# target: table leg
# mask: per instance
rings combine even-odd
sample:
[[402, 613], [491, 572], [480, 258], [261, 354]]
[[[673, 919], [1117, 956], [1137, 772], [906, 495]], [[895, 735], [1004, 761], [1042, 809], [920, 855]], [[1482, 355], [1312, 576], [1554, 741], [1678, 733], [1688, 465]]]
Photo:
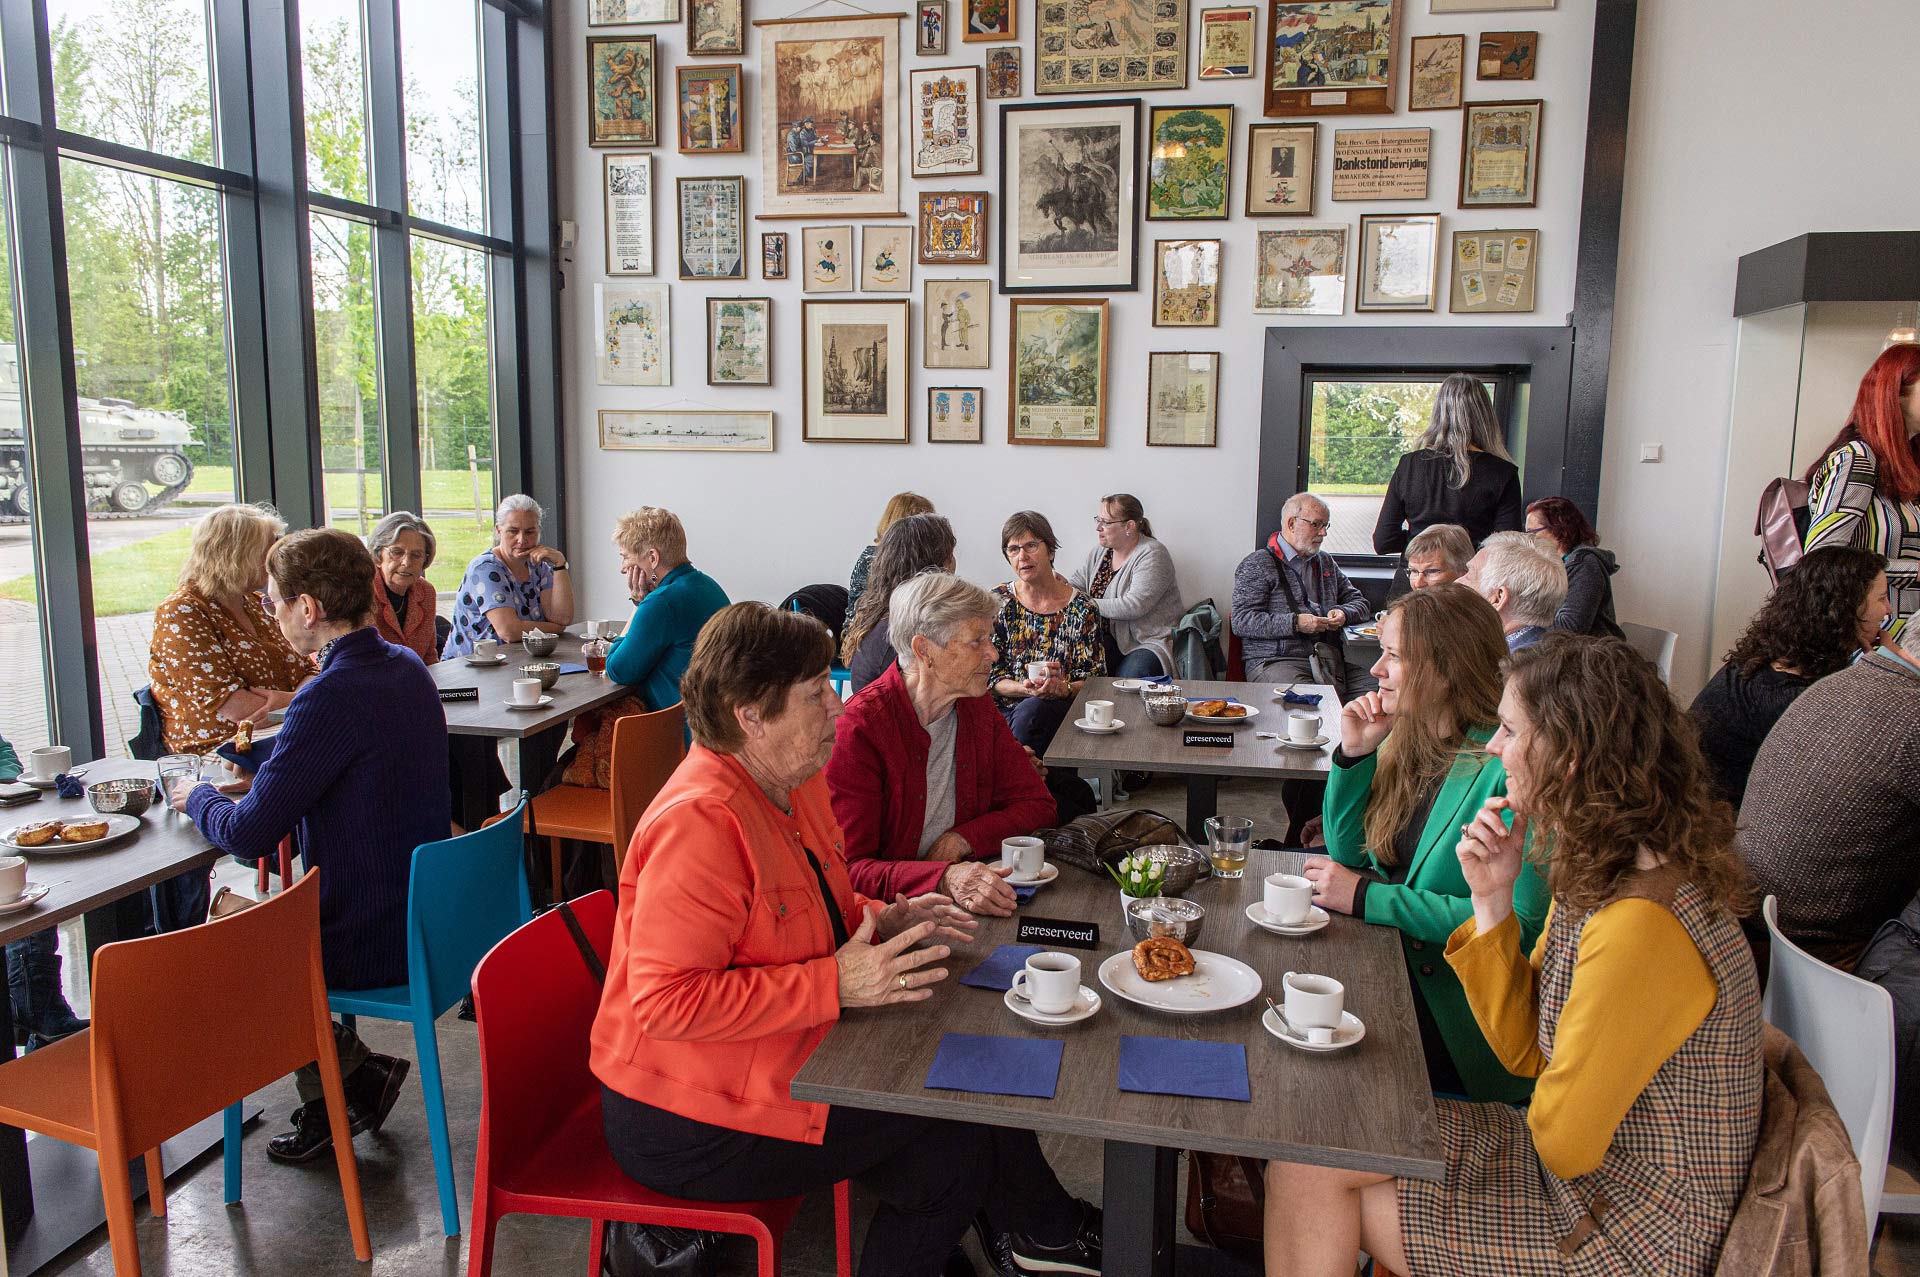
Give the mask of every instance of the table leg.
[[[0, 1126], [0, 1220], [7, 1243], [17, 1240], [31, 1221], [33, 1215], [32, 1186], [25, 1131], [9, 1126]], [[0, 1052], [0, 1064], [16, 1058], [10, 990], [5, 979], [0, 979], [0, 1028], [4, 1028], [4, 1045]]]
[[1119, 773], [1111, 769], [1099, 769], [1081, 768], [1082, 776], [1090, 776], [1097, 782], [1099, 795], [1099, 808], [1104, 809], [1118, 805], [1115, 787]]
[[1173, 1277], [1176, 1250], [1175, 1203], [1177, 1195], [1178, 1149], [1107, 1140], [1104, 1147], [1103, 1188], [1103, 1273], [1108, 1277]]
[[1205, 820], [1217, 814], [1218, 777], [1210, 775], [1190, 774], [1187, 778], [1187, 828], [1190, 839], [1204, 847], [1207, 843]]

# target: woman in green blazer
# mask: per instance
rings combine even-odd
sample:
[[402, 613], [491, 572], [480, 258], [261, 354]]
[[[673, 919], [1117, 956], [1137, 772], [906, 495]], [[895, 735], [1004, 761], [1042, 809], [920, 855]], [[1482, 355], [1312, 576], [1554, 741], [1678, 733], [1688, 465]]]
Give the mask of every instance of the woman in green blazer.
[[[1462, 830], [1489, 797], [1505, 796], [1505, 768], [1484, 747], [1495, 729], [1506, 647], [1497, 613], [1478, 594], [1461, 585], [1449, 584], [1401, 596], [1390, 605], [1381, 622], [1382, 657], [1371, 671], [1381, 686], [1345, 705], [1324, 806], [1327, 856], [1309, 859], [1303, 872], [1315, 883], [1315, 904], [1399, 930], [1417, 1004], [1430, 1077], [1437, 1088], [1476, 1100], [1517, 1102], [1528, 1097], [1532, 1083], [1507, 1073], [1487, 1045], [1456, 977], [1441, 955], [1449, 935], [1472, 914], [1469, 891], [1454, 851]], [[1529, 863], [1514, 886], [1514, 906], [1528, 951], [1542, 926], [1550, 899], [1548, 887]]]

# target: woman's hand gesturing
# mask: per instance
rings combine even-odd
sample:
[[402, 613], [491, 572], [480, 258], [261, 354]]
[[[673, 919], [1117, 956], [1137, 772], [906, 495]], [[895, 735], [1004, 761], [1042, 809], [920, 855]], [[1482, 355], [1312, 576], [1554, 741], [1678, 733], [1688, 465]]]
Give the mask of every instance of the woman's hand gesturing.
[[1518, 816], [1509, 830], [1500, 814], [1510, 809], [1505, 797], [1490, 797], [1463, 830], [1456, 852], [1473, 901], [1477, 930], [1484, 933], [1505, 920], [1512, 912], [1512, 890], [1522, 867], [1528, 824], [1526, 816]]
[[945, 945], [935, 945], [919, 951], [911, 947], [930, 936], [937, 925], [931, 921], [920, 923], [887, 940], [874, 943], [879, 910], [868, 910], [855, 934], [834, 955], [838, 970], [839, 1004], [843, 1007], [868, 1007], [923, 1000], [932, 995], [929, 986], [947, 978], [946, 969], [928, 965], [946, 958], [950, 951]]
[[1348, 702], [1341, 710], [1341, 749], [1347, 756], [1357, 758], [1374, 752], [1385, 739], [1392, 727], [1394, 715], [1385, 708], [1381, 694], [1377, 691], [1365, 693]]

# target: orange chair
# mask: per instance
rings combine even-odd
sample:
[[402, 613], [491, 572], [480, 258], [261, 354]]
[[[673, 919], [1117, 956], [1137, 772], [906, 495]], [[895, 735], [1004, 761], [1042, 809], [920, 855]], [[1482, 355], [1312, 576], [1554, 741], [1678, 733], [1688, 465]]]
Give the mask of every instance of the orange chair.
[[[129, 1161], [144, 1154], [150, 1205], [156, 1217], [166, 1214], [160, 1143], [313, 1060], [319, 1063], [355, 1256], [368, 1262], [371, 1252], [321, 966], [318, 882], [311, 870], [299, 882], [251, 909], [189, 929], [103, 946], [94, 957], [92, 1028], [0, 1066], [0, 1121], [97, 1151], [115, 1272], [121, 1277], [140, 1274]], [[249, 983], [245, 1024], [235, 1027], [230, 984], [235, 972], [246, 972]], [[237, 1168], [237, 1149], [228, 1147], [229, 1173]], [[237, 1135], [237, 1122], [228, 1118], [229, 1141]], [[237, 1197], [237, 1179], [230, 1179], [230, 1197]]]
[[526, 820], [527, 836], [544, 838], [548, 849], [553, 899], [561, 899], [562, 865], [560, 840], [568, 838], [613, 846], [617, 862], [622, 863], [640, 816], [685, 756], [684, 708], [678, 703], [664, 710], [622, 717], [615, 721], [611, 751], [612, 790], [608, 791], [582, 786], [560, 785], [532, 798]]

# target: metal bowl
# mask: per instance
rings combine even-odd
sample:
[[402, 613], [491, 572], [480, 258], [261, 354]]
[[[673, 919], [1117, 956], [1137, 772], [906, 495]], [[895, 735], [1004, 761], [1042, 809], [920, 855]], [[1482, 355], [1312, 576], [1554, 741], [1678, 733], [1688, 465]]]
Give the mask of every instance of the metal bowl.
[[522, 644], [527, 655], [535, 657], [546, 657], [554, 651], [557, 644], [557, 635], [538, 631], [530, 631], [523, 635]]
[[1143, 691], [1142, 697], [1145, 713], [1152, 723], [1162, 726], [1174, 726], [1184, 719], [1188, 708], [1186, 699], [1178, 687], [1168, 686], [1151, 692]]
[[521, 665], [518, 670], [523, 678], [539, 678], [543, 692], [550, 690], [555, 686], [561, 670], [560, 663], [551, 661], [540, 661]]
[[1182, 845], [1171, 844], [1153, 846], [1137, 849], [1133, 854], [1142, 855], [1161, 864], [1164, 872], [1162, 892], [1170, 896], [1179, 896], [1192, 887], [1207, 866], [1206, 858], [1196, 850]]
[[89, 804], [95, 812], [103, 815], [122, 814], [137, 817], [142, 816], [149, 808], [154, 800], [154, 781], [142, 778], [123, 778], [97, 782], [86, 786], [85, 794]]
[[1135, 943], [1151, 938], [1163, 936], [1177, 940], [1191, 948], [1197, 944], [1206, 912], [1204, 907], [1196, 902], [1164, 896], [1128, 900], [1125, 911], [1128, 930]]

